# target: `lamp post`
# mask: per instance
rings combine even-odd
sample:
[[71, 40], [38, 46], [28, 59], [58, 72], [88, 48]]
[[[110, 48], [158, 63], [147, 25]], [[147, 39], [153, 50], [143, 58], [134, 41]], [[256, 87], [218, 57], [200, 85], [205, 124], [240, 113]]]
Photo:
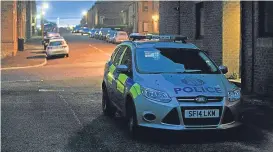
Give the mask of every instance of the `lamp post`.
[[85, 24], [87, 24], [87, 11], [82, 11], [82, 14], [85, 18]]
[[42, 40], [44, 40], [44, 20], [45, 10], [48, 9], [49, 6], [48, 3], [43, 3], [41, 9], [41, 26]]

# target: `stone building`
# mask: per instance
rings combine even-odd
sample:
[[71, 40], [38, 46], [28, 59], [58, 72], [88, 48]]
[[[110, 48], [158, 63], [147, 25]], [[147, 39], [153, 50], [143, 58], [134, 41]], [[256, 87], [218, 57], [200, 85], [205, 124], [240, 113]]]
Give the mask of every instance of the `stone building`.
[[272, 73], [273, 64], [273, 2], [242, 2], [216, 1], [210, 2], [172, 1], [160, 1], [159, 9], [160, 23], [160, 34], [181, 34], [189, 37], [189, 41], [195, 44], [200, 48], [208, 52], [210, 57], [219, 65], [228, 65], [229, 71], [226, 77], [241, 78], [242, 82], [242, 88], [244, 93], [255, 93], [263, 95], [272, 95], [273, 91], [273, 71]]
[[35, 30], [36, 24], [35, 26], [35, 21], [36, 5], [35, 1], [1, 1], [1, 59], [6, 57], [7, 56], [12, 56], [16, 55], [18, 48], [18, 38], [22, 38], [26, 40], [31, 37]]

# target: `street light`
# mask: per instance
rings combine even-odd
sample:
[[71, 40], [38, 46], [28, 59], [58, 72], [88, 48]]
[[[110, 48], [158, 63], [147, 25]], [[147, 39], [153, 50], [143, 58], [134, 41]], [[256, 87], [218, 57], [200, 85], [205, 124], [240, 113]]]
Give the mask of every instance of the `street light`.
[[48, 3], [43, 3], [42, 6], [43, 9], [48, 9], [49, 7]]
[[82, 15], [85, 16], [87, 15], [87, 11], [82, 11]]
[[44, 2], [43, 4], [42, 2], [41, 12], [41, 16], [40, 14], [41, 21], [40, 19], [41, 23], [41, 26], [42, 40], [44, 40], [44, 34], [43, 36], [44, 32], [44, 20], [45, 10], [49, 8], [49, 4]]
[[82, 11], [82, 14], [85, 18], [85, 22], [86, 20], [85, 24], [87, 24], [87, 11], [83, 10], [85, 11]]

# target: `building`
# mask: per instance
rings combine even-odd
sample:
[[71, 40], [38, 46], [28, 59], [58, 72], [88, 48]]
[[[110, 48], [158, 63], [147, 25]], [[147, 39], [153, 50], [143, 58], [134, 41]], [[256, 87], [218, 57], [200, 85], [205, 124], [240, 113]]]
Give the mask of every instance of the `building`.
[[159, 33], [159, 1], [134, 1], [136, 2], [131, 2], [122, 10], [123, 22], [125, 24], [132, 28], [132, 32], [143, 33], [143, 34], [150, 33]]
[[160, 23], [160, 34], [181, 34], [189, 37], [189, 41], [195, 44], [200, 48], [208, 52], [210, 57], [215, 61], [217, 65], [227, 65], [229, 69], [227, 77], [232, 78], [241, 78], [242, 84], [242, 89], [244, 93], [255, 93], [263, 95], [268, 95], [272, 96], [273, 92], [273, 71], [268, 69], [273, 69], [273, 9], [273, 2], [260, 2], [218, 1], [203, 2], [183, 1], [160, 1], [159, 9]]
[[96, 1], [96, 2], [89, 10], [87, 14], [87, 21], [88, 27], [92, 28], [95, 27], [102, 27], [119, 25], [123, 25], [123, 21], [122, 19], [121, 12], [126, 5], [131, 2], [121, 1]]
[[7, 56], [15, 56], [17, 52], [18, 48], [18, 38], [21, 38], [25, 40], [29, 39], [35, 31], [36, 24], [35, 19], [36, 9], [36, 5], [35, 1], [1, 1], [1, 59], [6, 57]]

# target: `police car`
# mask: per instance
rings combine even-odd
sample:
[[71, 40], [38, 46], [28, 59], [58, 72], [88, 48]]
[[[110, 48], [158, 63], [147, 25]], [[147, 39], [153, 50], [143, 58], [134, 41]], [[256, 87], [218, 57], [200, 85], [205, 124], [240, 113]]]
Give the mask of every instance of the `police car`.
[[186, 38], [181, 36], [161, 35], [159, 36], [135, 36], [131, 37], [132, 41], [127, 41], [118, 45], [114, 51], [109, 61], [105, 64], [104, 78], [102, 84], [102, 109], [105, 115], [113, 116], [118, 111], [121, 116], [125, 117], [128, 123], [128, 130], [131, 135], [135, 135], [139, 127], [146, 127], [171, 130], [182, 130], [227, 129], [237, 127], [242, 124], [240, 121], [242, 117], [241, 113], [240, 89], [226, 79], [225, 74], [229, 70], [224, 66], [217, 67], [215, 63], [206, 55], [206, 53], [194, 45], [186, 42]]

